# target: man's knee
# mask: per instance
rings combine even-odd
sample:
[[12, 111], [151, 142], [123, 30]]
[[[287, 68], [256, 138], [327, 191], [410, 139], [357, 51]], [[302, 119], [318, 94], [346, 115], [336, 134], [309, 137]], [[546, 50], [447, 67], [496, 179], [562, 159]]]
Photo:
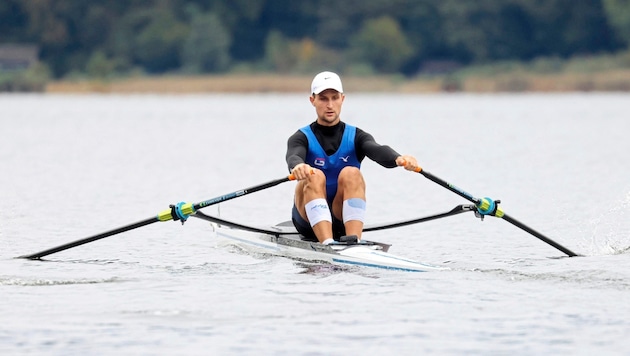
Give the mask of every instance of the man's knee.
[[338, 182], [339, 186], [347, 186], [349, 185], [354, 186], [358, 185], [360, 186], [364, 186], [364, 181], [361, 171], [356, 167], [346, 167], [341, 170], [339, 175]]
[[306, 180], [299, 182], [298, 189], [302, 189], [302, 194], [306, 194], [309, 192], [312, 194], [325, 194], [326, 186], [326, 178], [323, 172], [320, 170], [315, 169], [313, 172]]

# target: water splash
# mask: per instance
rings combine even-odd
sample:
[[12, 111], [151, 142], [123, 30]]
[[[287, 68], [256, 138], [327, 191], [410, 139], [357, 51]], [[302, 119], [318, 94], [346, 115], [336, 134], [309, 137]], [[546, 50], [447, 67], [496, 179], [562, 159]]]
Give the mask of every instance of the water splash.
[[629, 189], [624, 198], [621, 202], [612, 206], [607, 212], [592, 220], [589, 224], [591, 231], [589, 245], [585, 249], [591, 252], [592, 255], [615, 255], [619, 254], [630, 253], [630, 191]]

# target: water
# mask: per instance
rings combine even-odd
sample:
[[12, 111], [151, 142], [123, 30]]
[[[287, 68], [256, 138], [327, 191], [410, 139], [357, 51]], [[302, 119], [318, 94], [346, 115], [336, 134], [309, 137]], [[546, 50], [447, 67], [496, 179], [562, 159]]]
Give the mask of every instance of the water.
[[[169, 222], [153, 224], [48, 256], [45, 262], [13, 259], [148, 218], [180, 201], [198, 202], [285, 176], [284, 154], [287, 137], [315, 115], [305, 95], [132, 96], [74, 96], [0, 95], [0, 354], [91, 354], [151, 355], [156, 354], [414, 354], [593, 354], [622, 355], [630, 353], [630, 192], [628, 95], [618, 94], [518, 95], [347, 95], [342, 117], [403, 153], [415, 154], [426, 170], [478, 197], [499, 198], [506, 213], [585, 257], [561, 258], [563, 253], [500, 219], [488, 218], [481, 222], [469, 213], [389, 231], [372, 232], [365, 237], [393, 244], [390, 252], [452, 268], [444, 272], [418, 273], [312, 265], [283, 258], [251, 254], [218, 244], [203, 221], [191, 219], [185, 225]], [[400, 169], [388, 170], [366, 161], [363, 169], [368, 185], [368, 223], [390, 222], [446, 211], [467, 201], [420, 176]], [[264, 225], [288, 219], [293, 182], [206, 208], [206, 212], [251, 225]]]

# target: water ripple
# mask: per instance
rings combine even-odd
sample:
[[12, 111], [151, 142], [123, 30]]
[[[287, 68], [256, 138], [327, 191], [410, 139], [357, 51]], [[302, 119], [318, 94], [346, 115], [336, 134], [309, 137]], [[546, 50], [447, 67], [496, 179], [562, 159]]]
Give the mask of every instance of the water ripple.
[[123, 282], [125, 280], [115, 277], [108, 278], [90, 279], [29, 279], [17, 277], [0, 277], [0, 286], [45, 286], [68, 285], [94, 284]]

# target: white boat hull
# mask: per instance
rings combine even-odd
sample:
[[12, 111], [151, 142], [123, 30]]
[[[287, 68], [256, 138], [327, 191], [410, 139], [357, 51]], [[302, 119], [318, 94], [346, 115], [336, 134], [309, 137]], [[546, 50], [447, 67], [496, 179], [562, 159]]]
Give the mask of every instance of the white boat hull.
[[211, 223], [217, 238], [219, 238], [246, 249], [253, 249], [257, 251], [295, 259], [317, 262], [325, 262], [337, 265], [349, 265], [370, 267], [395, 270], [419, 272], [446, 270], [449, 268], [420, 262], [388, 253], [389, 245], [385, 244], [367, 241], [361, 244], [347, 245], [332, 245], [324, 246], [319, 243], [301, 240], [300, 237], [292, 226], [283, 225], [273, 226], [272, 230], [282, 233], [278, 235], [249, 231], [221, 226], [215, 223]]

